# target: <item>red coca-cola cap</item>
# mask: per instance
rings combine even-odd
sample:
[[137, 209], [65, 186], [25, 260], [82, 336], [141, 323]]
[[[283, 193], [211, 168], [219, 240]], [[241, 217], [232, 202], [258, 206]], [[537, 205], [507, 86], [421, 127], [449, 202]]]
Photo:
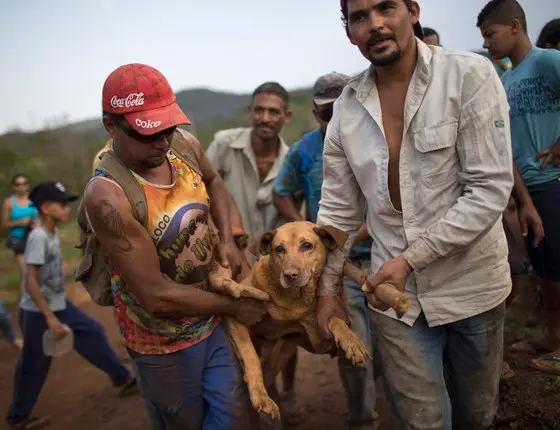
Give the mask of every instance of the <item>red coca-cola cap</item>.
[[139, 134], [146, 135], [151, 135], [181, 124], [192, 124], [177, 103], [174, 92], [163, 74], [154, 68], [144, 64], [134, 63], [121, 66], [112, 72], [105, 81], [102, 94], [102, 107], [104, 112], [122, 115]]

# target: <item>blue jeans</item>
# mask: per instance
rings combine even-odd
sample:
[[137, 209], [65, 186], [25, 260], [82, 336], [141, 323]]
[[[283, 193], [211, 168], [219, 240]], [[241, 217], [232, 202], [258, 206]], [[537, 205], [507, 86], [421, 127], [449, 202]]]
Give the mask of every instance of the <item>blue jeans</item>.
[[[10, 424], [16, 424], [28, 418], [44, 384], [51, 362], [51, 357], [44, 356], [42, 340], [43, 334], [48, 328], [43, 314], [39, 312], [27, 311], [20, 309], [20, 324], [23, 335], [24, 346], [15, 369], [13, 399], [6, 418]], [[74, 348], [85, 359], [108, 375], [115, 386], [125, 385], [132, 377], [127, 368], [123, 366], [120, 360], [110, 346], [105, 336], [103, 327], [72, 304], [66, 301], [66, 309], [54, 313], [60, 322], [69, 326], [74, 331]]]
[[[338, 359], [340, 376], [345, 390], [349, 413], [348, 422], [350, 426], [364, 426], [372, 425], [376, 417], [375, 409], [376, 403], [376, 397], [373, 360], [364, 365], [354, 365], [348, 360], [343, 352], [339, 351]], [[352, 330], [357, 334], [367, 347], [369, 351], [373, 354], [373, 339], [371, 325], [368, 313], [367, 301], [365, 295], [359, 286], [348, 278], [344, 278], [344, 295]], [[353, 259], [352, 264], [369, 270], [371, 260], [367, 259]]]
[[376, 358], [380, 359], [392, 421], [391, 430], [485, 430], [492, 424], [498, 405], [498, 390], [503, 358], [503, 331], [505, 311], [505, 303], [495, 308], [472, 317], [441, 326], [429, 327], [422, 312], [412, 327], [377, 312], [370, 311], [377, 349]]
[[8, 342], [13, 343], [15, 342], [16, 338], [15, 332], [12, 324], [10, 316], [5, 309], [2, 301], [0, 299], [0, 336]]
[[147, 407], [152, 430], [240, 430], [256, 428], [248, 422], [256, 417], [249, 400], [247, 388], [242, 376], [241, 369], [225, 331], [223, 325], [219, 325], [209, 337], [197, 344], [177, 352], [163, 355], [142, 355], [129, 350], [141, 393]]

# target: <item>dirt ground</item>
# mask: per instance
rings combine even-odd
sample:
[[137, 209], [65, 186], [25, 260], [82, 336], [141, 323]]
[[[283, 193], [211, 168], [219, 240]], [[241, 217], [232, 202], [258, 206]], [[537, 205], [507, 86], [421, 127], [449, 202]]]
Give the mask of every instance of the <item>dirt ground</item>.
[[[53, 420], [50, 428], [54, 430], [147, 430], [148, 425], [144, 409], [139, 397], [120, 399], [107, 380], [98, 370], [84, 362], [77, 354], [72, 353], [54, 360], [46, 385], [34, 410], [34, 415], [51, 415]], [[516, 374], [513, 379], [502, 384], [500, 407], [496, 429], [560, 429], [560, 377], [551, 377], [532, 370], [528, 367], [529, 356], [516, 354], [506, 356]], [[289, 429], [302, 430], [326, 428], [330, 430], [343, 430], [348, 428], [346, 424], [346, 404], [338, 373], [336, 360], [326, 356], [315, 356], [302, 352], [298, 363], [296, 389], [300, 410], [297, 415], [300, 419]], [[99, 307], [88, 301], [82, 288], [72, 288], [70, 292], [70, 299], [103, 324], [112, 344], [120, 356], [126, 357], [125, 349], [119, 341], [119, 335], [110, 309]], [[0, 347], [0, 412], [3, 416], [11, 400], [13, 369], [18, 355], [3, 343]], [[378, 409], [382, 416], [381, 430], [387, 430], [391, 427], [386, 421], [385, 405], [382, 396], [378, 401]], [[508, 330], [508, 341], [514, 341], [518, 328]], [[9, 429], [2, 418], [0, 422], [0, 430]]]

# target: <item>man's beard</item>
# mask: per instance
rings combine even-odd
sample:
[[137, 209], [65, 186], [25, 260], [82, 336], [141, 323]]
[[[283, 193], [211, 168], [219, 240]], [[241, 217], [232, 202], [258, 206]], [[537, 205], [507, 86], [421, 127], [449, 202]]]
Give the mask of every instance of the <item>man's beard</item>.
[[395, 63], [401, 58], [402, 54], [399, 48], [390, 54], [381, 58], [375, 58], [372, 56], [370, 56], [370, 60], [373, 65], [376, 66], [382, 66], [380, 67], [391, 65]]
[[402, 57], [402, 53], [399, 47], [397, 46], [396, 50], [387, 55], [379, 54], [382, 58], [377, 58], [375, 53], [371, 54], [371, 50], [375, 50], [374, 46], [376, 43], [386, 41], [393, 41], [396, 45], [396, 38], [394, 34], [388, 33], [384, 34], [377, 32], [375, 32], [370, 35], [368, 42], [368, 46], [370, 51], [368, 56], [372, 64], [376, 66], [387, 66], [393, 64], [398, 61]]

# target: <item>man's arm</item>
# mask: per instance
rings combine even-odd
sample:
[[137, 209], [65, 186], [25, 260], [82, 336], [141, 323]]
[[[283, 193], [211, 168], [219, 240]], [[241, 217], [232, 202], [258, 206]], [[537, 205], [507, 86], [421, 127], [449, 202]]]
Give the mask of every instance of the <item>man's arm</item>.
[[302, 187], [303, 179], [299, 167], [299, 143], [295, 143], [289, 150], [283, 162], [278, 175], [274, 180], [273, 189], [273, 200], [279, 212], [290, 221], [305, 221], [298, 209], [294, 196], [298, 193], [302, 191]]
[[514, 184], [512, 194], [518, 206], [518, 216], [523, 236], [526, 237], [528, 233], [529, 226], [533, 229], [533, 246], [536, 248], [544, 237], [544, 226], [532, 199], [527, 189], [515, 162], [513, 164]]
[[158, 314], [184, 316], [208, 316], [216, 314], [234, 315], [235, 311], [235, 302], [230, 298], [184, 285], [180, 285], [167, 278], [161, 273], [158, 255], [152, 240], [147, 231], [133, 216], [131, 208], [123, 191], [115, 185], [108, 182], [99, 180], [91, 182], [85, 192], [87, 214], [96, 236], [111, 262], [124, 278], [135, 298], [146, 311], [152, 314]]
[[[203, 179], [210, 199], [210, 208], [212, 219], [218, 229], [220, 238], [220, 244], [219, 248], [221, 263], [224, 267], [230, 266], [234, 277], [241, 272], [241, 264], [234, 239], [230, 219], [231, 214], [230, 210], [233, 208], [234, 222], [236, 217], [238, 223], [241, 219], [239, 212], [222, 178], [207, 156], [203, 151], [198, 140], [193, 137], [191, 143], [194, 151], [197, 156], [201, 170]], [[235, 226], [243, 228], [243, 224]]]
[[323, 154], [323, 179], [319, 212], [316, 224], [332, 226], [350, 234], [342, 249], [329, 252], [326, 265], [320, 280], [317, 292], [319, 296], [333, 296], [340, 295], [342, 286], [342, 277], [344, 260], [353, 244], [355, 237], [363, 222], [363, 210], [364, 206], [363, 195], [349, 163], [341, 143], [339, 133], [339, 101], [334, 104], [333, 116], [327, 129]]
[[464, 88], [472, 93], [463, 95], [457, 140], [457, 149], [461, 167], [460, 180], [464, 185], [464, 192], [444, 216], [432, 224], [404, 253], [404, 257], [413, 270], [420, 271], [432, 262], [468, 246], [493, 225], [506, 208], [511, 192], [513, 184], [512, 158], [509, 113], [509, 107], [504, 89], [491, 63], [485, 61], [472, 70], [470, 75], [465, 78]]
[[212, 218], [218, 229], [222, 242], [233, 241], [230, 219], [231, 196], [222, 178], [207, 156], [202, 150], [199, 141], [193, 137], [191, 141], [193, 145], [193, 149], [199, 160], [199, 163], [205, 185], [211, 201], [211, 206]]

